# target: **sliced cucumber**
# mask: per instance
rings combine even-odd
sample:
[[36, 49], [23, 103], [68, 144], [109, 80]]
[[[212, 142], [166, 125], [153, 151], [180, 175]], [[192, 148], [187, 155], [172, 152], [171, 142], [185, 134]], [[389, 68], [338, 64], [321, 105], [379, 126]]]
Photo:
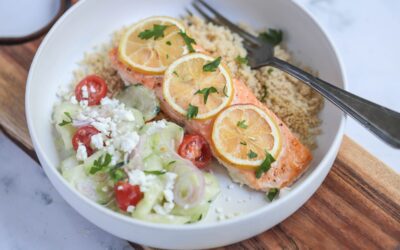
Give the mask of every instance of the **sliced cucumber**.
[[136, 218], [140, 218], [142, 219], [148, 215], [151, 211], [155, 204], [159, 203], [162, 201], [163, 197], [163, 187], [160, 181], [159, 180], [155, 180], [153, 184], [148, 191], [144, 194], [144, 198], [138, 203], [135, 210], [133, 211], [132, 216]]
[[205, 189], [204, 200], [207, 202], [213, 201], [217, 197], [220, 192], [220, 189], [219, 184], [217, 179], [213, 174], [209, 173], [204, 173], [205, 183]]
[[196, 222], [203, 218], [207, 215], [208, 210], [210, 206], [210, 203], [206, 202], [202, 202], [202, 203], [194, 207], [189, 208], [185, 209], [179, 206], [175, 206], [171, 213], [178, 216], [183, 216], [188, 217], [190, 218], [189, 222]]
[[163, 163], [161, 159], [158, 155], [154, 154], [152, 154], [143, 159], [143, 162], [144, 170], [149, 171], [163, 170]]
[[148, 214], [148, 215], [141, 217], [137, 217], [142, 220], [151, 222], [155, 223], [170, 224], [183, 224], [187, 223], [191, 221], [191, 217], [187, 216], [166, 215], [153, 214]]
[[65, 147], [65, 150], [70, 150], [73, 148], [72, 143], [72, 138], [76, 130], [77, 129], [72, 126], [72, 124], [67, 124], [62, 126], [58, 125], [64, 121], [70, 121], [70, 118], [65, 114], [69, 114], [71, 117], [75, 117], [79, 112], [81, 108], [77, 105], [66, 102], [63, 103], [59, 104], [54, 108], [53, 119], [56, 124], [55, 127], [61, 138]]
[[117, 99], [118, 99], [127, 106], [133, 108], [137, 109], [142, 112], [142, 113], [146, 122], [152, 119], [159, 113], [160, 109], [160, 104], [158, 99], [153, 91], [141, 85], [131, 85], [124, 90], [118, 94]]

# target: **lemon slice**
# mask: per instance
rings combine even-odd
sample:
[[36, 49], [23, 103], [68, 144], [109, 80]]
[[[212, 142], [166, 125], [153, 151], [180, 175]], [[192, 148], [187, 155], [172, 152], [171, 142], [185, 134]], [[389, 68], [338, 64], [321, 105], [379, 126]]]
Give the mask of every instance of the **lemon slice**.
[[[221, 63], [214, 63], [221, 60], [204, 54], [198, 53], [193, 53], [188, 55], [184, 56], [177, 60], [169, 66], [165, 73], [163, 88], [163, 95], [168, 104], [177, 112], [188, 117], [191, 108], [196, 108], [197, 113], [189, 118], [196, 119], [206, 119], [216, 115], [231, 102], [233, 95], [233, 88], [232, 79], [226, 66]], [[204, 66], [211, 63], [215, 65], [212, 70], [205, 70]]]
[[119, 44], [118, 51], [120, 60], [136, 71], [146, 74], [162, 74], [169, 65], [178, 58], [189, 53], [184, 40], [179, 33], [181, 32], [185, 32], [185, 27], [179, 20], [169, 17], [156, 16], [142, 20], [130, 27], [123, 36]]
[[266, 157], [268, 151], [276, 160], [281, 149], [281, 137], [280, 132], [273, 118], [261, 109], [254, 105], [247, 104], [245, 105], [234, 105], [226, 109], [219, 114], [215, 120], [212, 132], [212, 144], [218, 156], [222, 159], [231, 163], [238, 168], [249, 169], [255, 169], [259, 167]]

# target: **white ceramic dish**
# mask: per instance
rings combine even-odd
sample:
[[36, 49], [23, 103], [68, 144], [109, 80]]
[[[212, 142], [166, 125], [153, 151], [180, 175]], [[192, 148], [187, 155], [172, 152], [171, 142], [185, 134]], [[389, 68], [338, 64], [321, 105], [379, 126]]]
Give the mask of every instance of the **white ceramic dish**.
[[[139, 221], [113, 212], [89, 200], [71, 188], [56, 169], [60, 160], [55, 148], [50, 120], [53, 105], [56, 100], [56, 92], [59, 86], [70, 83], [72, 70], [77, 67], [76, 62], [81, 60], [85, 51], [90, 51], [92, 47], [108, 41], [112, 32], [124, 25], [128, 25], [142, 18], [155, 15], [179, 16], [184, 13], [184, 8], [190, 6], [190, 1], [172, 0], [168, 1], [158, 0], [145, 1], [125, 0], [81, 0], [64, 15], [51, 30], [43, 41], [34, 59], [29, 74], [26, 92], [26, 112], [29, 129], [37, 154], [47, 175], [55, 187], [70, 205], [90, 221], [108, 232], [131, 241], [148, 246], [179, 249], [216, 247], [240, 241], [265, 231], [286, 218], [304, 204], [320, 185], [329, 171], [337, 153], [342, 138], [345, 118], [339, 110], [327, 102], [321, 114], [324, 122], [322, 126], [323, 133], [318, 139], [319, 148], [313, 152], [314, 158], [310, 170], [287, 192], [282, 193], [280, 198], [271, 203], [265, 202], [263, 195], [235, 185], [233, 189], [228, 189], [227, 185], [231, 183], [223, 168], [217, 171], [223, 193], [216, 202], [215, 206], [223, 208], [226, 213], [239, 212], [243, 215], [224, 221], [215, 221], [214, 208], [203, 223], [179, 226], [154, 224]], [[322, 78], [343, 88], [345, 81], [340, 61], [332, 45], [326, 35], [307, 12], [291, 0], [232, 0], [228, 1], [213, 1], [213, 5], [232, 19], [248, 23], [255, 28], [277, 27], [284, 30], [286, 45], [293, 54], [296, 60], [317, 70]], [[226, 201], [227, 195], [231, 198], [230, 202]]]

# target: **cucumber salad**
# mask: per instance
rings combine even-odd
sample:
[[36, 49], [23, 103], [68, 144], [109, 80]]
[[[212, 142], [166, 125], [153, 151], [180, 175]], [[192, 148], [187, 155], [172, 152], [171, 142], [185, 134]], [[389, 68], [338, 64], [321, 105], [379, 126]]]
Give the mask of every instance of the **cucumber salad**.
[[63, 95], [60, 102], [55, 105], [53, 113], [53, 121], [57, 136], [57, 140], [63, 160], [59, 168], [62, 175], [74, 189], [90, 199], [115, 211], [138, 219], [158, 223], [179, 224], [194, 223], [204, 219], [212, 202], [221, 191], [216, 178], [205, 168], [211, 159], [211, 152], [208, 145], [200, 135], [186, 134], [183, 128], [176, 124], [157, 117], [159, 110], [159, 101], [153, 91], [140, 85], [131, 85], [114, 96], [109, 93], [106, 82], [100, 76], [90, 75], [81, 80], [72, 91]]

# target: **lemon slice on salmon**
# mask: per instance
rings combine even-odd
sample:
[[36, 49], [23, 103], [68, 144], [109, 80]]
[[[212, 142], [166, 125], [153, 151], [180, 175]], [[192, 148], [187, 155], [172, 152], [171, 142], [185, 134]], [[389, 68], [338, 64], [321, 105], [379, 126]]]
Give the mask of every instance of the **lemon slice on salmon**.
[[231, 103], [233, 95], [233, 88], [232, 79], [226, 66], [221, 63], [221, 58], [216, 58], [200, 53], [193, 53], [182, 57], [169, 66], [165, 73], [163, 87], [163, 95], [168, 104], [176, 111], [190, 119], [206, 119], [214, 116]]
[[212, 144], [218, 157], [232, 164], [236, 167], [246, 169], [257, 169], [265, 159], [268, 153], [272, 155], [276, 160], [281, 149], [281, 136], [280, 131], [274, 119], [264, 111], [256, 106], [249, 104], [243, 105], [234, 105], [221, 112], [217, 117], [214, 122], [212, 133]]
[[141, 73], [148, 74], [162, 74], [168, 66], [178, 58], [189, 53], [189, 51], [182, 36], [182, 32], [185, 32], [185, 26], [179, 20], [169, 17], [157, 16], [142, 20], [130, 27], [124, 34], [119, 43], [118, 52], [119, 59], [134, 70]]

